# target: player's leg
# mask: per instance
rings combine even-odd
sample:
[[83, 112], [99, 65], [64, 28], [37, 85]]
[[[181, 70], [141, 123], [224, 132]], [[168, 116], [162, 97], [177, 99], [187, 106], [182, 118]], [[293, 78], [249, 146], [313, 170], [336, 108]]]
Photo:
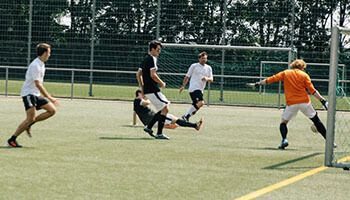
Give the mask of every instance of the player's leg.
[[35, 112], [35, 107], [31, 107], [26, 110], [26, 119], [19, 125], [14, 133], [8, 140], [8, 145], [12, 147], [22, 147], [22, 146], [18, 144], [16, 140], [19, 135], [29, 128], [30, 124], [32, 124], [33, 123], [35, 119], [35, 115], [36, 111]]
[[153, 135], [153, 131], [152, 129], [156, 122], [158, 122], [160, 115], [161, 111], [160, 111], [156, 113], [146, 126], [145, 125], [144, 131], [148, 133], [151, 137], [155, 137], [154, 133]]
[[302, 106], [300, 110], [301, 110], [301, 112], [311, 120], [315, 126], [318, 132], [322, 135], [325, 140], [326, 138], [326, 129], [324, 125], [320, 119], [319, 118], [317, 113], [313, 107], [311, 103], [307, 104], [300, 105]]
[[164, 128], [169, 129], [174, 129], [178, 127], [178, 124], [177, 126], [176, 122], [178, 118], [173, 115], [168, 113], [166, 116], [165, 125], [164, 123]]
[[[159, 112], [160, 110], [160, 114], [158, 116], [158, 126], [156, 139], [169, 139], [167, 136], [162, 133], [164, 127], [165, 119], [166, 121], [166, 116], [169, 110], [168, 111], [168, 106], [170, 103], [164, 95], [160, 92], [156, 93], [153, 93], [144, 95], [151, 101], [151, 102], [155, 108], [156, 112]], [[153, 120], [152, 118], [152, 120], [148, 125], [147, 127], [150, 128], [154, 125], [153, 121], [155, 121], [155, 119]]]
[[317, 112], [314, 117], [310, 118], [311, 120], [314, 124], [318, 132], [322, 135], [325, 140], [326, 138], [326, 129], [324, 125], [320, 119], [319, 118], [317, 114]]
[[189, 118], [194, 115], [196, 114], [196, 113], [204, 104], [203, 94], [201, 90], [196, 90], [192, 92], [191, 91], [190, 95], [192, 102], [192, 104], [187, 111], [182, 117], [185, 120], [189, 121]]
[[166, 118], [166, 116], [168, 113], [169, 112], [168, 105], [166, 105], [162, 108], [161, 113], [158, 120], [158, 126], [156, 139], [169, 139], [164, 133], [163, 135], [163, 130]]
[[299, 109], [298, 109], [297, 105], [292, 105], [290, 106], [286, 106], [286, 107], [283, 112], [282, 117], [282, 119], [279, 128], [282, 139], [281, 144], [277, 147], [280, 149], [285, 149], [289, 144], [287, 138], [288, 130], [287, 125], [290, 120], [296, 115]]
[[45, 112], [44, 112], [38, 115], [35, 119], [35, 123], [41, 121], [45, 120], [53, 116], [56, 112], [56, 108], [53, 103], [49, 102], [47, 102], [47, 103], [41, 106], [40, 105], [40, 109], [43, 109], [47, 111]]
[[43, 109], [47, 111], [43, 113], [42, 113], [35, 117], [34, 121], [30, 124], [26, 130], [27, 134], [31, 137], [31, 128], [34, 123], [45, 120], [46, 119], [53, 116], [56, 112], [56, 108], [54, 104], [50, 102], [46, 99], [43, 97], [34, 97], [36, 102], [36, 109], [38, 110]]

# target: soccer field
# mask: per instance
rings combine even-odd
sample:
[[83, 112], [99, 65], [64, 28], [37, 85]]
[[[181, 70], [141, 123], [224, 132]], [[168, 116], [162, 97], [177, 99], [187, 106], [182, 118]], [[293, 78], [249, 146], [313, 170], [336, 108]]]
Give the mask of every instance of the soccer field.
[[[28, 138], [25, 133], [18, 138], [18, 142], [25, 147], [20, 149], [7, 148], [4, 144], [25, 116], [23, 105], [19, 97], [0, 97], [1, 111], [0, 146], [0, 199], [216, 199], [234, 199], [323, 165], [324, 159], [324, 139], [319, 135], [314, 135], [310, 129], [311, 122], [300, 113], [289, 125], [289, 139], [290, 145], [284, 152], [276, 149], [280, 142], [279, 126], [281, 111], [277, 109], [253, 108], [218, 106], [203, 107], [192, 120], [204, 119], [204, 127], [199, 131], [187, 128], [165, 129], [165, 133], [172, 139], [168, 141], [154, 140], [144, 133], [141, 126], [132, 127], [132, 102], [86, 100], [62, 100], [56, 116], [44, 122], [35, 124], [32, 129], [33, 138]], [[310, 177], [260, 196], [259, 199], [348, 199], [350, 195], [349, 185], [350, 181], [350, 172], [337, 169], [329, 168]], [[170, 112], [179, 116], [187, 109], [188, 105], [171, 104]], [[326, 112], [318, 111], [322, 120], [326, 122]]]

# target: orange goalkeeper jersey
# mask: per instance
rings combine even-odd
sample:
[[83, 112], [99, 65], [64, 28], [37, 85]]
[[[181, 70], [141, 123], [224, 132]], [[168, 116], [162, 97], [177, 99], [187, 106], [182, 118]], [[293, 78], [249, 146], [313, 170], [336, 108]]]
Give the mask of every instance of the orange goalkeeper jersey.
[[310, 102], [310, 98], [308, 92], [312, 94], [313, 94], [317, 91], [314, 87], [308, 74], [307, 74], [303, 71], [299, 69], [288, 69], [269, 77], [266, 79], [266, 83], [273, 83], [279, 81], [283, 81], [284, 83], [284, 91], [287, 105], [290, 105], [302, 103], [308, 103]]

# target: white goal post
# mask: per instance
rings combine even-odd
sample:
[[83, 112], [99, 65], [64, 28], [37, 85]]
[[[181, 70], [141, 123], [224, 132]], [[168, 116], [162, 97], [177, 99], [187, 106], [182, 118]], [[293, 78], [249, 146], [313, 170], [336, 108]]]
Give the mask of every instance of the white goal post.
[[[338, 110], [337, 103], [339, 104], [340, 100], [344, 100], [348, 109], [350, 106], [350, 102], [345, 92], [342, 88], [337, 87], [339, 81], [337, 79], [338, 75], [337, 68], [338, 70], [339, 54], [339, 41], [341, 35], [350, 35], [350, 29], [343, 28], [338, 26], [336, 27], [332, 27], [331, 44], [330, 59], [329, 82], [328, 91], [328, 95], [329, 105], [327, 115], [327, 135], [325, 153], [325, 165], [331, 167], [336, 167], [340, 168], [349, 169], [350, 165], [350, 134], [349, 136], [350, 129], [347, 125], [349, 118], [349, 111], [346, 112]], [[343, 139], [336, 141], [336, 140], [340, 135]], [[341, 142], [341, 144], [338, 143], [337, 147], [335, 146], [335, 142]]]

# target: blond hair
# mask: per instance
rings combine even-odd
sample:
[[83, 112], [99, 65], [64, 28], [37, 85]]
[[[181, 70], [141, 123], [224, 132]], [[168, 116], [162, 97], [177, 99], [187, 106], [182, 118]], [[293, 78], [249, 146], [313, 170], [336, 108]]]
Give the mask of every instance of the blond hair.
[[297, 68], [301, 70], [305, 69], [307, 65], [304, 60], [300, 59], [297, 59], [295, 60], [290, 64], [291, 68]]

